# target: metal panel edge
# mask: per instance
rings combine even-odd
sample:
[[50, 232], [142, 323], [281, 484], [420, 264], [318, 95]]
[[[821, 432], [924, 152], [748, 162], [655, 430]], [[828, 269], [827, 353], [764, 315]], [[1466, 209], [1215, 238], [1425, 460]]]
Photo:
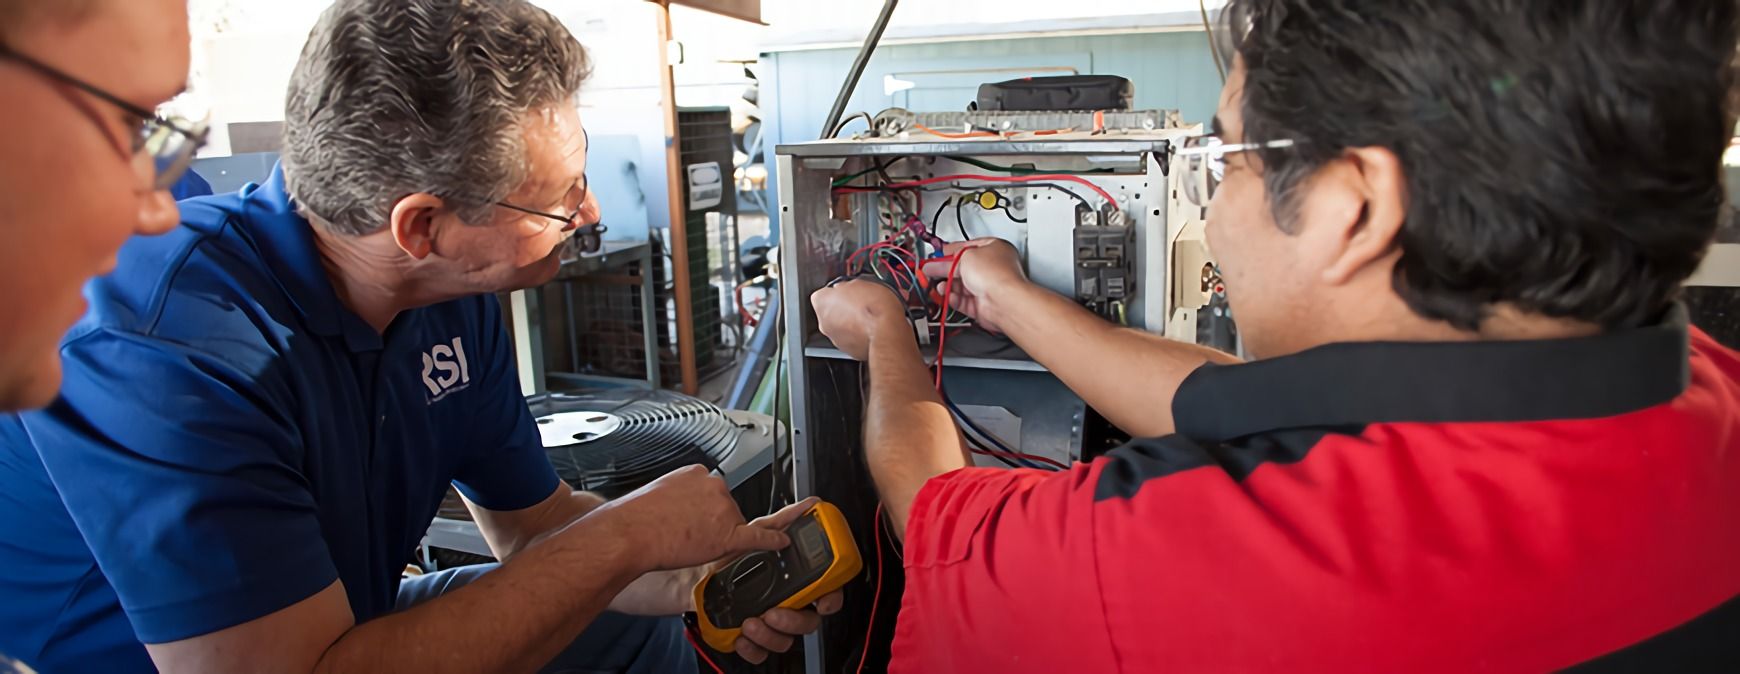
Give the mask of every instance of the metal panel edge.
[[[782, 347], [790, 365], [785, 368], [788, 384], [785, 388], [790, 414], [789, 436], [790, 440], [794, 493], [799, 499], [813, 495], [814, 488], [807, 418], [808, 404], [804, 397], [795, 395], [797, 390], [807, 390], [802, 309], [802, 285], [799, 281], [798, 269], [801, 265], [786, 263], [797, 258], [798, 237], [790, 217], [794, 175], [793, 158], [783, 151], [783, 146], [775, 150], [776, 188], [775, 220], [783, 230], [779, 239], [781, 301], [783, 308], [780, 319], [784, 321], [786, 342]], [[818, 630], [803, 636], [804, 667], [806, 672], [816, 674], [823, 671], [824, 661], [821, 636]], [[777, 400], [775, 404], [776, 424], [778, 405]]]

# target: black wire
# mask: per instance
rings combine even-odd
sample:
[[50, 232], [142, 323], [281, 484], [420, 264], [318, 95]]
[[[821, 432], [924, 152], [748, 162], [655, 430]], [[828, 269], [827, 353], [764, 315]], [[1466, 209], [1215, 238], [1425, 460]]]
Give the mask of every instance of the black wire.
[[952, 197], [943, 200], [932, 219], [929, 232], [932, 237], [936, 237], [940, 218], [950, 203]]
[[[899, 207], [902, 214], [908, 218], [916, 217], [908, 207], [903, 197], [898, 197], [900, 190], [885, 188], [879, 188], [897, 195], [897, 198], [893, 199]], [[877, 167], [877, 173], [884, 179], [884, 185], [897, 183], [886, 171], [887, 167], [892, 165], [896, 160], [892, 160]]]
[[1023, 468], [1026, 466], [1021, 466], [1005, 458], [1000, 454], [994, 453], [983, 445], [967, 435], [963, 432], [962, 437], [969, 445], [978, 449], [983, 454], [997, 460], [1002, 463], [1011, 468]]
[[1084, 197], [1062, 185], [1054, 183], [1033, 182], [1035, 183], [1021, 183], [1018, 185], [1028, 187], [1035, 186], [1052, 188], [1065, 193], [1073, 198], [1082, 205], [1093, 211], [1091, 203]]
[[[785, 344], [783, 328], [785, 321], [776, 318], [774, 326], [776, 347], [773, 361], [775, 385], [771, 416], [774, 422], [773, 437], [772, 460], [769, 467], [771, 478], [768, 516], [777, 511], [781, 503], [778, 494], [784, 471], [780, 464], [781, 437], [780, 402], [782, 383]], [[774, 293], [779, 293], [782, 289], [782, 277], [774, 276]], [[785, 309], [781, 296], [782, 315]], [[787, 456], [791, 456], [792, 452], [788, 447]]]
[[956, 209], [957, 223], [963, 242], [971, 240], [965, 227], [964, 222], [963, 209], [966, 203], [966, 198], [956, 200]]
[[[939, 388], [938, 393], [946, 408], [950, 410], [951, 416], [955, 418], [962, 437], [967, 443], [980, 449], [987, 455], [999, 461], [1012, 468], [1031, 468], [1037, 465], [1023, 465], [1012, 462], [1008, 458], [989, 449], [987, 443], [974, 438], [968, 429], [976, 432], [987, 439], [996, 442], [993, 438], [969, 418], [965, 414], [949, 397], [945, 388]], [[1007, 447], [1003, 447], [1001, 451], [1007, 454], [1014, 454]]]
[[1002, 210], [1009, 219], [1015, 223], [1024, 224], [1028, 222], [1026, 218], [1020, 218], [1016, 217], [1008, 206], [1003, 206], [998, 210]]
[[839, 134], [853, 119], [862, 118], [865, 120], [868, 127], [873, 130], [875, 126], [874, 118], [868, 112], [858, 112], [845, 118], [830, 131], [829, 138], [837, 138]]

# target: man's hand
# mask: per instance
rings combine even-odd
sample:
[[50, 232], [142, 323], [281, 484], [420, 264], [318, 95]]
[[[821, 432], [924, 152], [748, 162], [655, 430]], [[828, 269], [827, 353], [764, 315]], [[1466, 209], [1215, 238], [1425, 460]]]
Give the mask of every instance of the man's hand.
[[[746, 620], [742, 627], [742, 635], [735, 643], [734, 650], [739, 656], [752, 663], [758, 664], [764, 661], [770, 652], [788, 652], [797, 637], [816, 631], [821, 625], [821, 617], [838, 612], [843, 607], [843, 593], [837, 591], [821, 597], [809, 608], [801, 610], [773, 608], [759, 617]], [[771, 515], [756, 519], [750, 526], [782, 532], [818, 502], [818, 498], [812, 497], [786, 507]], [[735, 558], [722, 560], [712, 565], [711, 570], [716, 571], [731, 562]]]
[[615, 531], [635, 545], [645, 571], [683, 569], [758, 550], [778, 550], [790, 542], [781, 530], [747, 525], [725, 482], [697, 464], [676, 470], [629, 494], [600, 506], [580, 521], [601, 517], [611, 518]]
[[871, 338], [891, 336], [913, 340], [911, 325], [906, 317], [905, 307], [898, 296], [893, 290], [874, 281], [854, 280], [816, 291], [811, 297], [818, 319], [820, 330], [837, 347], [855, 360], [867, 360]]
[[[694, 589], [710, 572], [719, 570], [737, 559], [738, 554], [715, 561], [704, 567], [649, 573], [639, 578], [612, 601], [611, 609], [632, 615], [669, 616], [697, 610], [694, 601]], [[833, 592], [821, 598], [808, 608], [800, 610], [776, 608], [746, 622], [734, 648], [735, 652], [748, 661], [759, 664], [772, 652], [787, 652], [796, 638], [819, 629], [821, 616], [833, 614], [843, 607], [843, 593]], [[749, 527], [782, 532], [815, 504], [818, 499], [810, 498], [750, 523]]]
[[962, 256], [958, 263], [950, 261], [936, 261], [922, 265], [925, 274], [940, 283], [949, 276], [951, 268], [955, 268], [956, 279], [951, 290], [953, 295], [950, 306], [973, 317], [980, 328], [1002, 333], [997, 324], [996, 312], [990, 299], [996, 293], [1029, 282], [1021, 266], [1018, 250], [1007, 241], [996, 238], [981, 238], [966, 242], [947, 244], [944, 249], [945, 256]]

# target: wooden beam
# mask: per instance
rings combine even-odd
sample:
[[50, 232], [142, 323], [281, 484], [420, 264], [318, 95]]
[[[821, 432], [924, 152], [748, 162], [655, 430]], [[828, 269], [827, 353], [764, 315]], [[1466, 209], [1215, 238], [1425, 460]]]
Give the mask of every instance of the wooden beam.
[[674, 66], [669, 59], [670, 46], [673, 41], [669, 0], [655, 0], [659, 41], [659, 58], [666, 153], [666, 171], [670, 217], [667, 241], [671, 251], [677, 334], [676, 343], [681, 374], [681, 390], [688, 395], [697, 395], [699, 385], [696, 361], [691, 279], [689, 273], [689, 253], [686, 228], [687, 204], [683, 197], [685, 172], [681, 162], [678, 141], [678, 123]]

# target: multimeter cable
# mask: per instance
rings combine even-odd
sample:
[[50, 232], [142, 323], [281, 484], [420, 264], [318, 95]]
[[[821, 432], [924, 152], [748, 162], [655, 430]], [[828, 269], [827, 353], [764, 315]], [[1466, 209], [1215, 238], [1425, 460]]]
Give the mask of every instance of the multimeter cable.
[[883, 580], [885, 575], [882, 557], [882, 529], [883, 505], [879, 502], [874, 515], [873, 532], [876, 541], [875, 545], [877, 564], [877, 577], [870, 614], [860, 661], [854, 674], [861, 674], [868, 658], [871, 640], [875, 627], [875, 621], [882, 591]]
[[685, 624], [684, 631], [685, 637], [694, 649], [700, 659], [704, 662], [717, 674], [724, 674], [723, 670], [712, 659], [696, 638], [695, 633], [696, 627], [694, 613], [686, 613], [683, 618]]

